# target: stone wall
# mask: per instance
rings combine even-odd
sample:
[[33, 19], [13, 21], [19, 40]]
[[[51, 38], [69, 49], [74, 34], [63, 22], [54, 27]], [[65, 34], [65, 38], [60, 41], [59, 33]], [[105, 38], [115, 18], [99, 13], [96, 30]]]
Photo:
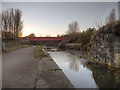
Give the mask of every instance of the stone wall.
[[115, 29], [111, 30], [113, 29], [109, 30], [104, 30], [104, 28], [101, 28], [103, 29], [98, 32], [100, 33], [97, 33], [94, 37], [94, 38], [91, 43], [92, 43], [91, 45], [90, 52], [91, 56], [96, 60], [100, 62], [102, 62], [112, 66], [120, 66], [120, 26], [119, 29], [117, 26], [117, 30], [119, 30], [119, 32], [116, 33], [119, 33], [118, 36], [115, 36], [113, 32], [114, 30]]

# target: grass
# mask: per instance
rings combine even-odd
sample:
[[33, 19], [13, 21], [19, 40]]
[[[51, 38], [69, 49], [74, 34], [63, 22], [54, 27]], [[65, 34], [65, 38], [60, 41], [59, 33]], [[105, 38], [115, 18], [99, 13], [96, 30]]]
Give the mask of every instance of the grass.
[[34, 56], [35, 58], [39, 58], [40, 60], [40, 58], [48, 56], [48, 54], [46, 54], [43, 50], [42, 46], [36, 46], [34, 52]]
[[4, 53], [9, 52], [15, 50], [27, 47], [30, 47], [30, 45], [20, 45], [20, 46], [8, 47], [10, 48], [6, 47], [5, 51], [2, 52]]
[[58, 68], [55, 68], [47, 70], [49, 71], [53, 70], [51, 71], [55, 72], [58, 70], [61, 70], [62, 72], [62, 69]]

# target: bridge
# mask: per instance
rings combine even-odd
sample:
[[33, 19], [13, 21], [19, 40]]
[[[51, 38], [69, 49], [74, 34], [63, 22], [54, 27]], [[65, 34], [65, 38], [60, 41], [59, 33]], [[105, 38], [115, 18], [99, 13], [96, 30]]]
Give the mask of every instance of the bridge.
[[68, 36], [65, 36], [61, 37], [21, 37], [21, 41], [24, 42], [29, 42], [30, 44], [34, 44], [34, 45], [39, 44], [42, 45], [40, 44], [45, 45], [54, 45], [52, 46], [57, 45], [61, 45], [61, 44], [69, 41], [69, 37]]
[[29, 41], [62, 41], [62, 37], [31, 37], [30, 36]]
[[54, 46], [58, 46], [62, 40], [62, 37], [29, 37], [28, 42], [29, 40], [30, 44], [37, 45], [37, 44], [44, 45], [48, 45], [51, 46], [49, 45]]

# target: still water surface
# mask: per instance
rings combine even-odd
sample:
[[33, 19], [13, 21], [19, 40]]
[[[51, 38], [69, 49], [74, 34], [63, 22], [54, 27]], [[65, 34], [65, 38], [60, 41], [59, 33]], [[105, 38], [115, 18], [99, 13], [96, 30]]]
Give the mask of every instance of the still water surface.
[[74, 86], [76, 88], [120, 88], [120, 75], [116, 72], [109, 72], [109, 70], [105, 68], [102, 68], [98, 65], [94, 65], [84, 64], [89, 60], [90, 60], [89, 56], [85, 53], [87, 52], [73, 51], [74, 50], [70, 51], [58, 51], [54, 48], [55, 49], [51, 48], [53, 49], [47, 51], [56, 63], [63, 71], [64, 73]]

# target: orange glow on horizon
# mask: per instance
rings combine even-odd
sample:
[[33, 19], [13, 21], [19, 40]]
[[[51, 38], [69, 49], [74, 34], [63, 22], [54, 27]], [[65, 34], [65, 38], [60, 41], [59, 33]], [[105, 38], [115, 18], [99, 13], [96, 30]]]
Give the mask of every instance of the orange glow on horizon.
[[[54, 31], [57, 29], [48, 28], [46, 27], [42, 27], [33, 25], [24, 25], [24, 27], [22, 31], [23, 33], [22, 37], [28, 36], [29, 34], [34, 33], [36, 37], [45, 37], [46, 35], [50, 36], [48, 35], [52, 36], [50, 37], [55, 36], [55, 38], [58, 34], [61, 35], [62, 35], [62, 33], [58, 33]], [[58, 31], [60, 31], [59, 29]]]
[[[35, 32], [27, 32], [23, 31], [23, 33], [22, 37], [24, 37], [29, 35], [33, 33], [34, 33], [36, 37], [44, 37], [48, 35], [48, 36], [51, 35], [49, 36], [53, 37], [51, 36], [56, 37], [58, 34], [43, 34]], [[60, 33], [59, 35], [61, 35]]]

